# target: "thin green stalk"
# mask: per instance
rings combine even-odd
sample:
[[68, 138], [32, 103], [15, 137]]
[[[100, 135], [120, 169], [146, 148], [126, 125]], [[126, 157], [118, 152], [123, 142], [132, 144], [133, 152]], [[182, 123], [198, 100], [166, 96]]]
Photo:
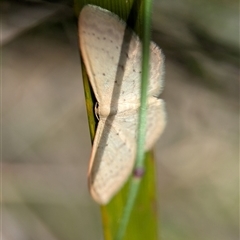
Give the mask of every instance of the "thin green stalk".
[[142, 51], [142, 67], [141, 90], [141, 96], [139, 116], [138, 127], [137, 150], [135, 167], [130, 181], [129, 192], [127, 202], [123, 211], [123, 215], [121, 219], [118, 231], [115, 240], [122, 240], [125, 234], [126, 230], [130, 217], [138, 192], [141, 181], [142, 176], [139, 176], [139, 174], [142, 175], [144, 168], [144, 158], [145, 152], [144, 152], [146, 129], [147, 102], [148, 77], [149, 75], [149, 63], [150, 53], [149, 49], [150, 43], [150, 30], [151, 20], [152, 0], [144, 0], [143, 3], [143, 28]]

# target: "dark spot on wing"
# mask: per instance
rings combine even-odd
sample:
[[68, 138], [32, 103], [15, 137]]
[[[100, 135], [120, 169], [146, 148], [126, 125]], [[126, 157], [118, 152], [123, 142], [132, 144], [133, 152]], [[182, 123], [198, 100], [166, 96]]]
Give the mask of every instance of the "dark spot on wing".
[[120, 69], [124, 70], [124, 66], [119, 64], [119, 68], [122, 68]]

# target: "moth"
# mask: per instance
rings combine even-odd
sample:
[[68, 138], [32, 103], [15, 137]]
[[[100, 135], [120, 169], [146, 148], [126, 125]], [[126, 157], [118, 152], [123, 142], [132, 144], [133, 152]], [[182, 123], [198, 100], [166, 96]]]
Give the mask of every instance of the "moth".
[[[127, 27], [126, 23], [113, 13], [109, 11], [93, 5], [86, 5], [82, 10], [79, 17], [79, 35], [80, 49], [90, 82], [96, 98], [98, 105], [95, 110], [99, 120], [93, 144], [90, 160], [88, 174], [88, 179], [90, 192], [94, 200], [100, 204], [107, 204], [110, 200], [119, 190], [127, 180], [133, 169], [136, 155], [136, 144], [138, 119], [140, 104], [141, 71], [142, 51], [142, 44], [139, 38], [131, 29]], [[163, 87], [164, 63], [164, 57], [160, 49], [155, 43], [151, 42], [150, 47], [150, 58], [147, 109], [147, 123], [145, 147], [146, 151], [151, 149], [156, 142], [163, 131], [166, 121], [166, 117], [164, 103], [159, 97]]]

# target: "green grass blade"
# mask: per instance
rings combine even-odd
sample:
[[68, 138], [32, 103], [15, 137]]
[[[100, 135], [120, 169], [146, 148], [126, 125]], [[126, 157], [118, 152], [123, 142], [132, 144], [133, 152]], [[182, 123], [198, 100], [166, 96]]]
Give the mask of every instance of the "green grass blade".
[[[145, 170], [146, 168], [145, 174], [138, 191], [136, 198], [129, 221], [128, 223], [124, 240], [141, 240], [145, 239], [158, 240], [158, 221], [157, 210], [155, 172], [154, 159], [152, 153], [148, 153], [145, 157], [145, 162], [141, 160], [140, 167], [144, 162]], [[143, 28], [141, 28], [144, 18], [144, 8], [143, 1], [105, 0], [99, 1], [81, 1], [75, 0], [75, 10], [78, 16], [81, 8], [86, 4], [93, 4], [109, 10], [117, 14], [121, 18], [125, 20], [128, 24], [145, 42], [144, 44], [150, 46], [144, 38]], [[101, 206], [102, 221], [105, 240], [113, 240], [119, 230], [119, 226], [126, 203], [126, 202], [129, 197], [129, 181], [116, 196], [112, 200], [107, 206]], [[95, 99], [88, 80], [84, 66], [83, 67], [83, 78], [88, 116], [90, 131], [93, 140], [97, 122], [94, 113]]]

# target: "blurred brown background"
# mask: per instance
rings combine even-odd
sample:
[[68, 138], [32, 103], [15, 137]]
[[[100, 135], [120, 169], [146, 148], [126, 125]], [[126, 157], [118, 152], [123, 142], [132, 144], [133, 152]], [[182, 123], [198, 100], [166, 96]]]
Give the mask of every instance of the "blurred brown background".
[[[1, 1], [1, 60], [2, 104], [2, 234], [3, 240], [98, 240], [102, 239], [99, 209], [89, 196], [86, 177], [88, 163], [91, 147], [86, 114], [78, 48], [76, 20], [70, 2], [16, 1]], [[162, 240], [239, 240], [239, 214], [239, 131], [238, 127], [239, 117], [238, 109], [239, 101], [239, 24], [238, 1], [191, 0], [155, 0], [153, 11], [153, 39], [164, 51], [166, 58], [166, 66], [165, 89], [162, 95], [167, 104], [168, 122], [167, 128], [155, 148], [157, 161], [158, 185]]]

